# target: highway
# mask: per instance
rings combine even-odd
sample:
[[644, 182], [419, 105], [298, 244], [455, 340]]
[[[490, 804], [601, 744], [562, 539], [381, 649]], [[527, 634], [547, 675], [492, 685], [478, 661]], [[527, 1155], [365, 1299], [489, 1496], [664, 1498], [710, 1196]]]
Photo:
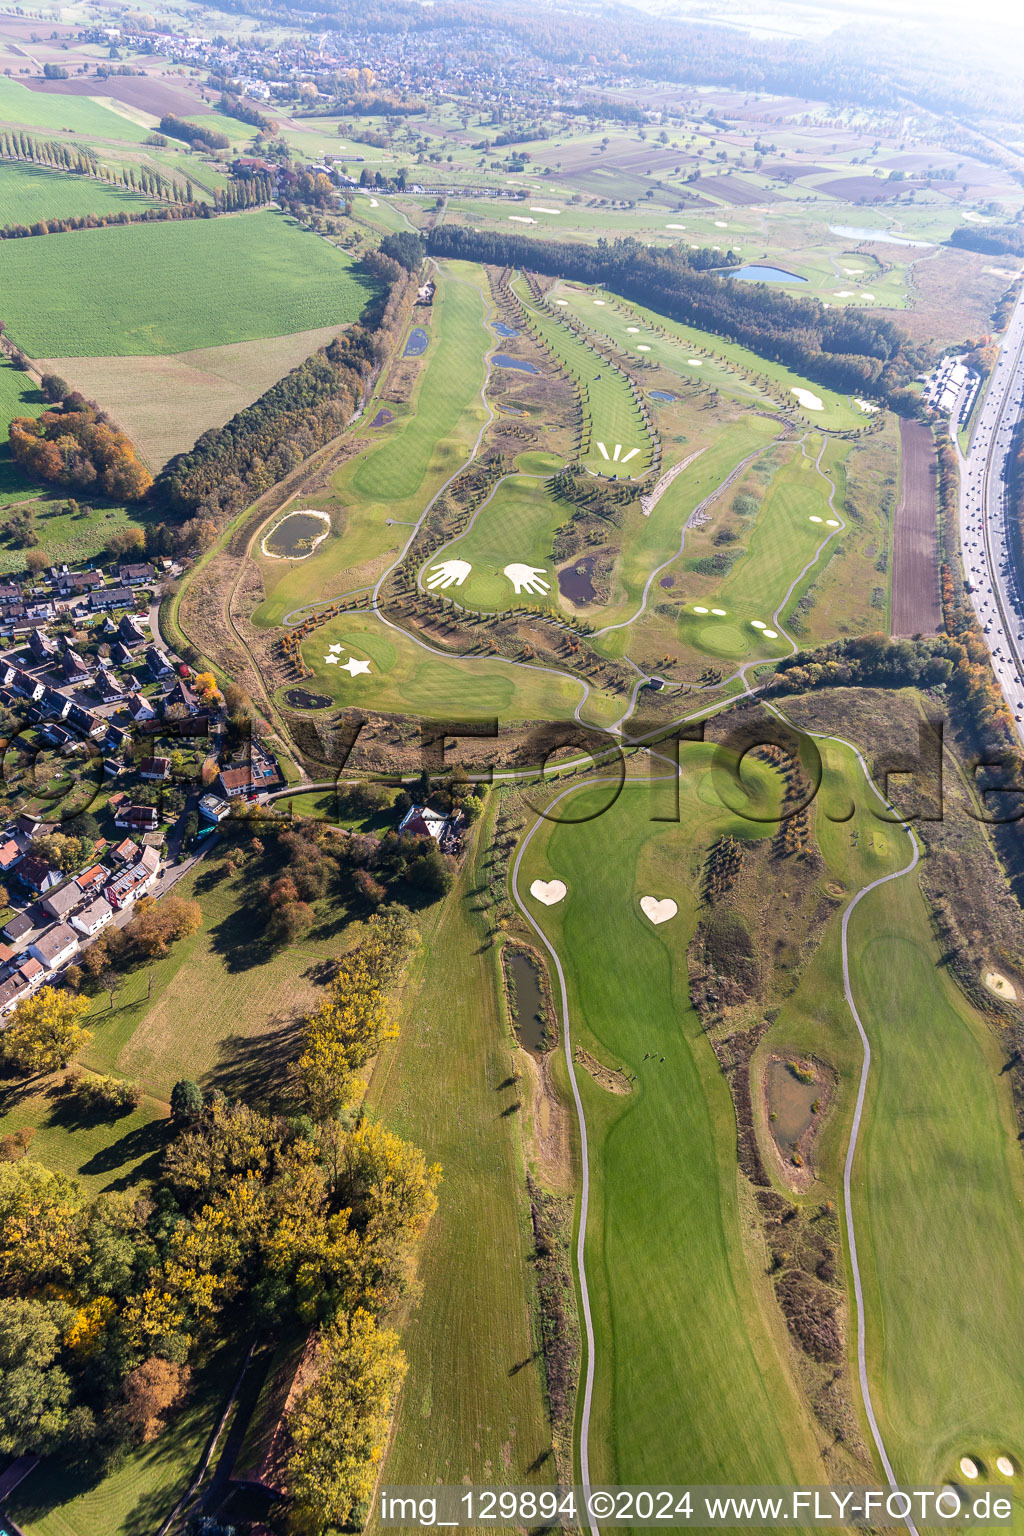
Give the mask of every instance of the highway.
[[1024, 742], [1024, 585], [1021, 572], [1014, 570], [1007, 535], [1008, 508], [1005, 479], [1014, 428], [1024, 405], [1024, 292], [1014, 308], [965, 457], [954, 440], [960, 464], [960, 528], [962, 563], [975, 609], [989, 646], [994, 672]]

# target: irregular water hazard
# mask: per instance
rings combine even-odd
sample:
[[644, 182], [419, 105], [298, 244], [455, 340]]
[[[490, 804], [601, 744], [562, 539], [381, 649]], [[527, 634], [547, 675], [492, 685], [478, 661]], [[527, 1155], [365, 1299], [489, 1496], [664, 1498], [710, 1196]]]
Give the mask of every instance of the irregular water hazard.
[[804, 283], [808, 280], [801, 275], [771, 265], [761, 264], [750, 264], [739, 268], [724, 269], [731, 276], [743, 281], [755, 281], [781, 283]]
[[598, 556], [595, 552], [575, 561], [558, 572], [557, 578], [560, 594], [576, 604], [585, 604], [594, 602], [599, 597], [593, 581], [593, 575]]
[[763, 1079], [764, 1102], [771, 1136], [788, 1178], [808, 1177], [807, 1166], [810, 1161], [810, 1149], [831, 1097], [832, 1083], [828, 1070], [815, 1060], [797, 1056], [771, 1056], [765, 1065]]
[[527, 950], [506, 943], [502, 951], [502, 964], [505, 972], [506, 986], [515, 1033], [522, 1047], [536, 1057], [544, 1055], [554, 1044], [554, 1036], [538, 958]]
[[429, 343], [429, 337], [427, 331], [421, 327], [415, 327], [411, 332], [408, 338], [402, 356], [407, 357], [418, 357], [424, 354]]
[[496, 353], [492, 360], [495, 366], [524, 372], [536, 375], [539, 371], [534, 364], [526, 360], [513, 357], [504, 353]]
[[328, 513], [311, 510], [304, 510], [290, 513], [265, 535], [261, 543], [261, 550], [267, 557], [283, 559], [307, 559], [332, 529]]

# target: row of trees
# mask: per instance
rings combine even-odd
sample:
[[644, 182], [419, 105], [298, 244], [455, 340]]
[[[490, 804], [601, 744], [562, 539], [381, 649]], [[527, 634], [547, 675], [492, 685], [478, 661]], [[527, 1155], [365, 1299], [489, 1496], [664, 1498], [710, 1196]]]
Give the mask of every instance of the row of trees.
[[[155, 208], [132, 212], [123, 209], [105, 214], [88, 213], [84, 215], [42, 219], [34, 222], [31, 226], [15, 225], [0, 228], [0, 240], [16, 239], [59, 233], [151, 222], [178, 221], [199, 218], [209, 218], [214, 210], [205, 201], [195, 202], [189, 197], [180, 201]], [[215, 194], [215, 211], [230, 211], [237, 207], [254, 206], [252, 202], [237, 194], [234, 183]]]
[[32, 476], [46, 481], [85, 489], [95, 487], [116, 501], [137, 502], [146, 497], [153, 479], [136, 456], [133, 444], [104, 414], [77, 393], [66, 396], [60, 409], [47, 411], [37, 418], [18, 417], [11, 421], [8, 431], [13, 459]]
[[168, 113], [161, 119], [159, 130], [162, 134], [182, 141], [202, 150], [227, 149], [230, 143], [226, 135], [210, 127], [198, 126]]
[[427, 236], [427, 251], [434, 256], [482, 261], [502, 267], [519, 267], [601, 286], [677, 320], [726, 337], [771, 360], [781, 362], [816, 382], [841, 391], [869, 392], [887, 399], [895, 408], [917, 409], [916, 398], [904, 388], [921, 361], [916, 350], [891, 321], [857, 309], [825, 307], [818, 299], [794, 296], [768, 284], [748, 284], [725, 280], [706, 269], [725, 264], [727, 259], [705, 247], [697, 252], [649, 247], [632, 238], [594, 244], [536, 239], [500, 231], [476, 231], [444, 223]]
[[344, 427], [360, 403], [366, 383], [387, 354], [389, 338], [401, 328], [411, 295], [412, 279], [398, 263], [373, 252], [363, 263], [381, 285], [381, 294], [363, 323], [355, 325], [283, 377], [252, 405], [235, 415], [226, 425], [204, 433], [189, 452], [175, 456], [161, 471], [154, 488], [162, 503], [177, 516], [193, 515], [218, 525], [269, 489]]

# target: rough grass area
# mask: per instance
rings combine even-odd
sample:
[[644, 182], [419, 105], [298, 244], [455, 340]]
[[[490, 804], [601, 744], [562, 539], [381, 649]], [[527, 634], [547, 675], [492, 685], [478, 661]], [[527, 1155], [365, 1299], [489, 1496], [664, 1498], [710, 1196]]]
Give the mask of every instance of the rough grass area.
[[443, 1167], [438, 1209], [427, 1235], [418, 1268], [420, 1290], [402, 1333], [410, 1367], [396, 1415], [383, 1477], [390, 1483], [483, 1480], [496, 1468], [516, 1482], [553, 1480], [553, 1462], [541, 1461], [551, 1442], [541, 1391], [531, 1317], [530, 1229], [525, 1179], [522, 1114], [508, 1112], [518, 1097], [510, 1078], [515, 1058], [497, 993], [497, 954], [489, 950], [475, 889], [487, 876], [472, 860], [445, 909], [443, 924], [421, 923], [424, 941], [421, 957], [406, 987], [400, 1038], [381, 1054], [367, 1103], [393, 1131], [412, 1140]]
[[271, 211], [209, 219], [115, 227], [5, 243], [0, 248], [0, 284], [5, 294], [5, 316], [11, 336], [33, 357], [89, 357], [162, 355], [346, 323], [358, 317], [372, 289], [355, 271], [351, 259], [331, 244]]
[[0, 226], [23, 224], [27, 226], [39, 220], [74, 217], [92, 213], [99, 214], [140, 211], [155, 206], [155, 202], [125, 188], [83, 176], [67, 174], [34, 165], [7, 162], [0, 165]]
[[5, 358], [0, 358], [0, 507], [9, 502], [24, 499], [37, 493], [36, 489], [14, 462], [9, 449], [8, 429], [10, 421], [17, 416], [38, 416], [46, 407], [46, 402], [31, 376], [17, 369]]
[[205, 430], [222, 425], [339, 332], [337, 324], [265, 340], [234, 343], [163, 356], [63, 357], [40, 361], [41, 368], [59, 373], [89, 398], [98, 400], [126, 432], [154, 472], [176, 453], [188, 450]]

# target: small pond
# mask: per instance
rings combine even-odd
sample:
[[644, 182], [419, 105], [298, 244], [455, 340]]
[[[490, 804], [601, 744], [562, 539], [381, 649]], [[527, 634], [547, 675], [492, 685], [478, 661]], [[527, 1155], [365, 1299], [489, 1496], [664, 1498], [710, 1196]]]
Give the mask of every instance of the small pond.
[[261, 546], [263, 553], [276, 558], [299, 559], [308, 557], [323, 538], [330, 533], [331, 524], [328, 514], [316, 511], [296, 511], [289, 514], [263, 538]]
[[519, 331], [502, 321], [497, 321], [493, 322], [493, 330], [501, 337], [505, 339], [512, 339], [520, 335]]
[[918, 240], [892, 234], [884, 229], [862, 228], [847, 226], [829, 226], [830, 232], [849, 239], [919, 248], [931, 248], [934, 242]]
[[402, 356], [409, 357], [418, 357], [423, 355], [429, 343], [429, 337], [427, 331], [421, 327], [415, 327], [410, 333]]
[[514, 1024], [516, 1034], [522, 1046], [537, 1057], [550, 1049], [552, 1044], [548, 1028], [544, 996], [536, 961], [522, 950], [506, 946], [502, 954], [502, 959], [515, 991]]
[[649, 390], [648, 394], [651, 399], [666, 403], [674, 403], [677, 397], [669, 392], [657, 390]]
[[574, 603], [583, 604], [594, 602], [598, 596], [593, 580], [593, 571], [598, 558], [596, 553], [582, 557], [559, 572], [557, 578], [560, 593]]
[[288, 690], [284, 696], [285, 702], [294, 708], [305, 710], [318, 710], [332, 707], [333, 700], [327, 695], [313, 693], [301, 688], [296, 687]]
[[669, 575], [661, 579], [660, 586], [665, 589], [671, 589], [675, 584], [675, 578], [673, 575]]
[[801, 1141], [816, 1119], [812, 1106], [822, 1099], [823, 1089], [816, 1071], [810, 1082], [803, 1082], [797, 1074], [803, 1067], [802, 1063], [793, 1064], [788, 1060], [772, 1059], [767, 1066], [765, 1081], [771, 1133], [785, 1160], [791, 1160]]
[[381, 427], [388, 424], [394, 420], [394, 416], [393, 412], [386, 408], [381, 408], [370, 423], [370, 427]]
[[502, 353], [496, 353], [493, 358], [493, 363], [499, 367], [517, 370], [536, 375], [540, 372], [531, 362]]
[[782, 283], [804, 283], [808, 280], [800, 275], [771, 265], [751, 264], [737, 268], [725, 269], [729, 275], [740, 280]]

